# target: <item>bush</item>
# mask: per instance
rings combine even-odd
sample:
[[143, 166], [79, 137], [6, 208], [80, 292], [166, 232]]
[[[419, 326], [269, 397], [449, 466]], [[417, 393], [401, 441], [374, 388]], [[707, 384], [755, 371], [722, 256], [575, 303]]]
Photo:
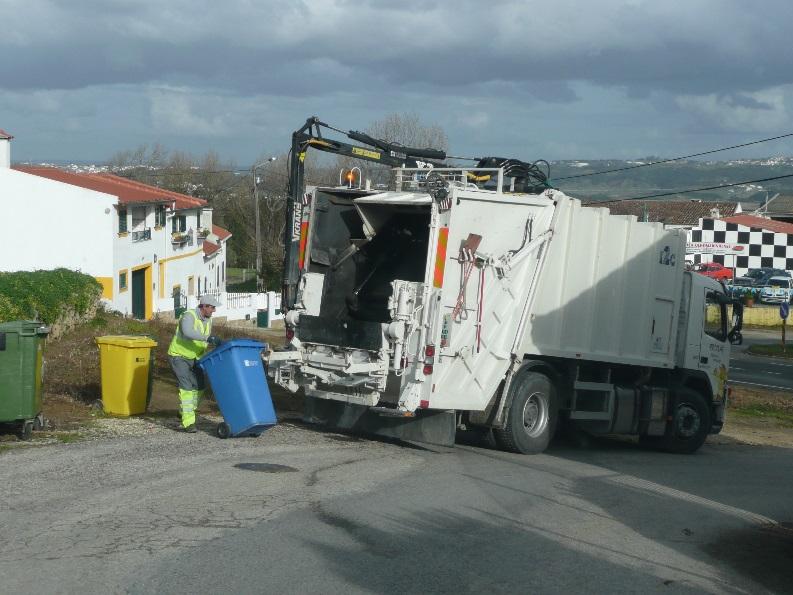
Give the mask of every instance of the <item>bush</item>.
[[47, 324], [54, 324], [62, 315], [83, 315], [95, 307], [102, 294], [102, 287], [92, 276], [61, 268], [48, 271], [42, 270], [31, 272], [0, 273], [0, 322], [23, 319], [38, 320]]

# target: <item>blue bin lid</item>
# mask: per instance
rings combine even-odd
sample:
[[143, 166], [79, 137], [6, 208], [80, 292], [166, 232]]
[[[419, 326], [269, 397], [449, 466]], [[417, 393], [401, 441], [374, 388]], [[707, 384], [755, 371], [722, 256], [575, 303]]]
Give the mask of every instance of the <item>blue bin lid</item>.
[[249, 348], [264, 349], [266, 344], [250, 339], [234, 339], [232, 340], [224, 341], [220, 346], [214, 349], [200, 358], [198, 362], [199, 364], [217, 355], [232, 349], [241, 347], [244, 348]]

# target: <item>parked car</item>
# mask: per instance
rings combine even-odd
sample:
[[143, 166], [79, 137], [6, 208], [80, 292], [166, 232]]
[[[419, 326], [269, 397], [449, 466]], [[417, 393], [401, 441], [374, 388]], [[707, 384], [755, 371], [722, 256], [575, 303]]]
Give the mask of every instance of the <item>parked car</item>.
[[770, 278], [775, 277], [791, 277], [791, 273], [785, 270], [768, 267], [761, 267], [763, 268], [750, 269], [745, 276], [734, 277], [733, 284], [737, 286], [748, 287], [763, 287], [767, 285]]
[[760, 290], [760, 301], [767, 303], [780, 303], [789, 301], [793, 287], [793, 279], [787, 276], [773, 276], [768, 281], [767, 285]]
[[713, 262], [703, 263], [695, 266], [694, 270], [698, 273], [717, 280], [725, 282], [733, 279], [733, 271], [730, 269], [719, 263]]

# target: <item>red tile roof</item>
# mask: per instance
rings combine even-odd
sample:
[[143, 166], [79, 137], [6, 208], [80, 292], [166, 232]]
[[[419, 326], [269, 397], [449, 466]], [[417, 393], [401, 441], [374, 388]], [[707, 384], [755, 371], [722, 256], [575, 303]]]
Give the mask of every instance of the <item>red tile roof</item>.
[[231, 232], [217, 225], [212, 225], [212, 233], [218, 237], [222, 242], [232, 236]]
[[14, 138], [14, 137], [7, 132], [2, 129], [0, 129], [0, 139], [10, 140]]
[[731, 217], [723, 218], [723, 220], [729, 222], [751, 227], [759, 228], [779, 233], [793, 234], [793, 223], [788, 223], [751, 215], [737, 215]]
[[208, 203], [204, 200], [155, 187], [107, 173], [97, 173], [93, 174], [69, 172], [54, 167], [14, 166], [15, 170], [72, 185], [89, 189], [117, 196], [120, 204], [153, 203], [175, 203], [175, 209], [188, 209], [202, 207]]
[[206, 257], [210, 256], [219, 250], [221, 247], [213, 243], [205, 240], [202, 246], [203, 246], [204, 256]]
[[586, 206], [592, 207], [607, 207], [613, 215], [634, 215], [641, 221], [645, 214], [650, 222], [660, 222], [666, 225], [697, 226], [700, 218], [710, 218], [712, 209], [717, 209], [720, 217], [733, 216], [737, 207], [737, 203], [731, 202], [714, 202], [691, 200], [624, 200], [616, 201], [590, 202]]

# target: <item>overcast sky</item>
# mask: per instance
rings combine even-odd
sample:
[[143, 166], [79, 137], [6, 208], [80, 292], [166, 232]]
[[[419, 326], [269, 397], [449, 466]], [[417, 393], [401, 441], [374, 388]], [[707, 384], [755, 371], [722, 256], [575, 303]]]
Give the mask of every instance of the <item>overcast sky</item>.
[[[559, 0], [540, 2], [525, 0], [322, 0], [277, 2], [265, 0], [0, 0], [0, 127], [13, 134], [12, 160], [106, 160], [115, 152], [155, 143], [203, 156], [210, 149], [244, 167], [260, 156], [287, 151], [291, 132], [313, 114], [338, 128], [361, 130], [390, 113], [416, 113], [425, 124], [437, 124], [447, 132], [452, 154], [555, 159], [633, 158], [652, 155], [669, 157], [793, 132], [793, 2], [789, 0]], [[793, 155], [792, 139], [726, 154], [722, 157]]]

